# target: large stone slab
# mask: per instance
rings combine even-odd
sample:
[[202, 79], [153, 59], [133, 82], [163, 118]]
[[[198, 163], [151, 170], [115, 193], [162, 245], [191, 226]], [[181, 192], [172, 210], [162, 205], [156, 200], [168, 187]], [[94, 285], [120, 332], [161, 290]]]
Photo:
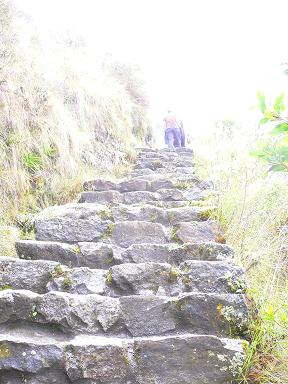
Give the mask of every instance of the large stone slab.
[[32, 260], [38, 260], [40, 259], [54, 261], [71, 266], [79, 266], [79, 260], [80, 248], [75, 244], [71, 244], [56, 242], [44, 241], [26, 240], [16, 241], [15, 247], [19, 258], [23, 259]]
[[36, 232], [35, 236], [36, 240], [45, 241], [77, 242], [82, 241], [95, 241], [100, 240], [102, 235], [106, 232], [112, 222], [108, 220], [103, 220], [99, 217], [95, 217], [86, 219], [63, 218], [59, 218], [43, 220], [36, 219], [35, 224], [35, 228]]
[[245, 282], [243, 270], [231, 262], [223, 261], [187, 261], [181, 264], [180, 269], [167, 263], [148, 262], [135, 264], [127, 263], [111, 267], [109, 271], [104, 269], [91, 269], [84, 267], [72, 269], [55, 262], [22, 260], [12, 258], [0, 257], [0, 290], [10, 289], [21, 290], [28, 290], [38, 293], [45, 293], [49, 291], [59, 291], [82, 295], [91, 294], [98, 294], [116, 297], [123, 295], [146, 295], [153, 294], [157, 295], [174, 296], [184, 292], [227, 293], [242, 293], [245, 289]]
[[109, 275], [111, 279], [111, 294], [119, 296], [128, 295], [137, 295], [141, 294], [144, 295], [155, 294], [168, 295], [179, 294], [181, 291], [181, 285], [178, 284], [178, 277], [180, 276], [180, 272], [177, 268], [172, 268], [170, 264], [158, 263], [146, 263], [136, 264], [128, 263], [112, 267], [109, 272]]
[[243, 295], [233, 294], [187, 294], [173, 298], [152, 295], [142, 296], [125, 296], [118, 298], [113, 298], [94, 294], [86, 295], [74, 295], [62, 292], [51, 292], [41, 295], [27, 291], [19, 291], [5, 290], [0, 293], [0, 324], [15, 321], [22, 321], [59, 326], [63, 331], [72, 333], [84, 332], [96, 335], [107, 333], [111, 335], [130, 335], [135, 337], [140, 336], [157, 335], [168, 333], [189, 333], [224, 335], [229, 335], [233, 332], [234, 337], [246, 331], [248, 320], [247, 308]]
[[68, 292], [74, 294], [84, 295], [91, 294], [98, 294], [102, 295], [110, 293], [109, 285], [107, 283], [107, 277], [108, 271], [103, 270], [99, 269], [91, 269], [83, 267], [81, 268], [66, 269], [62, 267], [59, 268], [53, 272], [51, 277], [46, 285], [46, 291], [63, 291]]
[[144, 295], [151, 294], [173, 296], [178, 295], [184, 292], [207, 293], [244, 293], [246, 286], [244, 273], [243, 269], [235, 266], [232, 262], [222, 261], [197, 261], [193, 260], [182, 263], [179, 268], [173, 267], [169, 264], [165, 263], [149, 263], [133, 264], [131, 263], [118, 265], [111, 268], [109, 274], [111, 278], [111, 294], [119, 296], [122, 295]]
[[210, 221], [203, 222], [183, 222], [178, 225], [173, 234], [172, 238], [174, 237], [183, 243], [200, 243], [210, 241], [214, 241], [216, 236], [217, 230], [217, 223]]
[[104, 191], [108, 191], [117, 189], [117, 184], [108, 180], [102, 179], [96, 179], [94, 180], [89, 180], [84, 182], [83, 187], [84, 191], [100, 191], [98, 192]]
[[232, 294], [196, 294], [190, 293], [177, 297], [169, 298], [154, 296], [126, 296], [120, 298], [121, 308], [126, 326], [129, 331], [133, 336], [158, 335], [165, 333], [183, 333], [187, 332], [200, 334], [227, 335], [233, 334], [235, 336], [247, 331], [248, 319], [247, 307], [243, 296]]
[[219, 260], [233, 257], [234, 253], [232, 248], [227, 245], [213, 242], [203, 242], [196, 244], [197, 243], [175, 244], [155, 244], [151, 243], [141, 244], [135, 244], [126, 249], [122, 254], [123, 261], [136, 263], [147, 262], [152, 262], [169, 263], [173, 265], [178, 265], [186, 260]]
[[[136, 383], [145, 384], [152, 383], [167, 384], [179, 382], [186, 384], [199, 384], [203, 383], [224, 384], [230, 384], [236, 376], [243, 363], [244, 356], [241, 340], [222, 339], [214, 336], [190, 335], [139, 338], [135, 340], [119, 338], [110, 338], [78, 336], [72, 339], [62, 340], [43, 329], [37, 329], [37, 333], [29, 328], [21, 330], [15, 329], [2, 330], [0, 334], [0, 344], [4, 354], [0, 360], [1, 378], [4, 384], [21, 384], [16, 381], [9, 383], [10, 378], [16, 377], [22, 373], [27, 377], [27, 384], [38, 384], [38, 382], [28, 381], [43, 376], [43, 384], [54, 382], [47, 382], [49, 375], [52, 380], [57, 376], [62, 379], [54, 384], [93, 384], [97, 383], [114, 384], [132, 384]], [[23, 335], [30, 331], [30, 339]]]
[[162, 244], [167, 242], [168, 238], [166, 234], [165, 229], [161, 224], [142, 221], [124, 221], [113, 224], [110, 231], [107, 235], [103, 240], [124, 248], [126, 248], [133, 244], [139, 244], [144, 242], [151, 243], [157, 243]]
[[107, 190], [109, 191], [91, 192], [83, 192], [79, 201], [79, 203], [92, 203], [109, 204], [122, 203], [122, 195], [117, 191]]
[[3, 384], [62, 384], [71, 384], [71, 382], [66, 374], [63, 370], [50, 368], [47, 369], [43, 368], [39, 372], [35, 373], [24, 373], [19, 371], [13, 370], [8, 370], [0, 372], [0, 383]]
[[54, 272], [61, 267], [59, 263], [41, 260], [37, 261], [21, 260], [16, 258], [4, 257], [0, 257], [0, 290], [11, 289], [19, 290], [20, 289], [29, 290], [40, 293], [44, 293], [47, 292], [46, 287]]
[[78, 264], [77, 266], [82, 266], [92, 268], [107, 269], [114, 265], [119, 264], [123, 262], [122, 253], [124, 252], [123, 249], [115, 245], [99, 242], [95, 243], [91, 242], [79, 242], [78, 245], [80, 250]]
[[173, 265], [178, 265], [186, 260], [215, 260], [231, 258], [234, 254], [232, 248], [227, 245], [213, 242], [207, 242], [196, 244], [192, 243], [178, 244], [141, 243], [132, 245], [125, 249], [112, 244], [100, 242], [96, 243], [92, 242], [81, 242], [74, 244], [70, 244], [55, 242], [49, 242], [30, 240], [23, 240], [16, 242], [17, 255], [22, 259], [33, 260], [48, 260], [55, 261], [70, 267], [86, 267], [94, 269], [108, 269], [114, 265], [130, 262], [133, 263], [152, 262], [169, 263]]

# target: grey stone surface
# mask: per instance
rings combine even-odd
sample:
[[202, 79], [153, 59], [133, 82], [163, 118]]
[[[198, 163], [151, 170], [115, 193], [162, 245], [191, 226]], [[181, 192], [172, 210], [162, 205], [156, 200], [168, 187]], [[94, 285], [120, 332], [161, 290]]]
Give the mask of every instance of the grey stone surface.
[[149, 191], [150, 189], [150, 185], [149, 181], [145, 180], [132, 180], [134, 179], [131, 180], [123, 181], [119, 183], [117, 189], [121, 192], [144, 191]]
[[185, 193], [181, 190], [175, 189], [159, 189], [157, 192], [157, 200], [164, 201], [181, 201], [186, 200], [184, 194]]
[[134, 192], [126, 192], [122, 194], [122, 202], [125, 204], [143, 204], [151, 202], [149, 201], [153, 201], [157, 200], [157, 196], [156, 193], [147, 191], [136, 191]]
[[177, 383], [186, 384], [200, 384], [204, 383], [215, 384], [230, 384], [235, 377], [240, 365], [243, 363], [243, 356], [241, 352], [241, 344], [236, 341], [229, 346], [225, 342], [220, 339], [203, 336], [196, 337], [188, 335], [176, 337], [173, 341], [173, 351], [171, 354], [171, 343], [172, 339], [166, 338], [155, 340], [146, 340], [137, 344], [139, 357], [137, 366], [139, 370], [138, 379], [140, 384], [152, 383], [167, 384], [173, 384]]
[[232, 262], [222, 261], [201, 261], [193, 260], [182, 263], [179, 268], [173, 267], [169, 264], [165, 263], [141, 263], [135, 264], [129, 263], [112, 267], [110, 271], [111, 277], [111, 294], [119, 296], [140, 294], [144, 295], [151, 294], [173, 296], [178, 295], [184, 292], [205, 293], [244, 293], [246, 286], [243, 269], [235, 266]]
[[138, 336], [159, 335], [175, 331], [176, 327], [174, 315], [171, 309], [171, 304], [166, 297], [158, 297], [151, 295], [149, 296], [134, 296], [122, 297], [120, 298], [121, 308], [126, 326], [132, 336], [136, 337]]
[[105, 180], [100, 179], [92, 180], [85, 182], [83, 187], [84, 191], [104, 192], [105, 191], [118, 191], [122, 193], [125, 192], [146, 191], [155, 192], [159, 189], [174, 189], [185, 190], [197, 187], [201, 189], [210, 189], [214, 185], [210, 182], [201, 180], [195, 176], [191, 177], [183, 175], [176, 178], [171, 177], [165, 178], [156, 174], [153, 172], [145, 176], [141, 176], [132, 178], [128, 180], [118, 181], [117, 183]]
[[184, 222], [180, 223], [177, 227], [178, 229], [176, 233], [177, 237], [179, 241], [185, 243], [189, 242], [194, 243], [201, 243], [207, 241], [212, 241], [215, 239], [217, 230], [217, 223], [210, 221], [203, 222], [188, 222], [190, 223]]
[[144, 294], [142, 295], [162, 293], [169, 295], [174, 293], [178, 294], [181, 289], [178, 285], [178, 281], [177, 277], [181, 273], [177, 270], [172, 269], [171, 264], [157, 263], [142, 263], [136, 264], [128, 263], [112, 267], [110, 270], [111, 276], [111, 287], [113, 290], [115, 295], [119, 296], [124, 295], [133, 295]]
[[64, 270], [57, 274], [57, 270], [52, 275], [46, 287], [46, 291], [65, 291], [74, 294], [84, 295], [92, 293], [93, 294], [98, 294], [102, 295], [106, 293], [107, 290], [106, 285], [107, 271], [103, 270], [91, 269], [83, 267], [81, 268], [77, 268], [66, 270]]
[[62, 292], [51, 292], [41, 295], [27, 291], [8, 291], [0, 292], [0, 306], [1, 312], [0, 323], [11, 321], [22, 321], [59, 326], [63, 331], [72, 333], [84, 332], [96, 335], [100, 335], [106, 332], [116, 335], [124, 335], [128, 332], [133, 336], [159, 335], [168, 332], [174, 332], [222, 335], [228, 336], [233, 328], [233, 335], [239, 335], [246, 329], [248, 320], [247, 307], [243, 296], [238, 294], [215, 294], [191, 293], [171, 298], [164, 296], [147, 295], [143, 296], [123, 296], [118, 299], [94, 294], [86, 295], [74, 295]]
[[24, 259], [30, 259], [34, 260], [43, 259], [56, 261], [71, 267], [76, 267], [80, 266], [98, 269], [108, 269], [112, 266], [126, 262], [140, 263], [145, 262], [160, 262], [169, 263], [176, 265], [186, 260], [194, 259], [199, 260], [213, 260], [231, 258], [233, 255], [233, 250], [228, 245], [210, 242], [196, 244], [192, 243], [188, 243], [183, 245], [173, 244], [163, 244], [143, 243], [131, 245], [129, 248], [125, 249], [106, 243], [81, 242], [77, 244], [69, 244], [53, 242], [43, 242], [30, 240], [28, 241], [20, 241], [15, 244], [18, 252], [18, 256]]
[[243, 293], [246, 288], [245, 276], [242, 268], [235, 266], [234, 263], [226, 261], [205, 261], [189, 260], [191, 261], [186, 261], [180, 265], [180, 278], [185, 287], [188, 292], [218, 293]]
[[45, 368], [36, 373], [23, 373], [15, 370], [3, 371], [0, 375], [0, 384], [72, 384], [68, 377], [63, 370], [55, 369], [51, 368], [45, 369]]
[[14, 289], [16, 290], [20, 289], [29, 290], [40, 293], [46, 293], [46, 286], [50, 280], [53, 273], [60, 265], [59, 263], [41, 260], [37, 261], [20, 260], [15, 258], [1, 257], [0, 260], [0, 290], [10, 289]]
[[61, 262], [59, 263], [74, 266], [79, 266], [79, 254], [80, 250], [77, 244], [69, 244], [57, 242], [26, 240], [16, 241], [16, 250], [19, 258], [35, 260], [40, 259]]
[[227, 245], [213, 242], [203, 242], [201, 243], [187, 243], [182, 245], [176, 244], [161, 244], [145, 243], [132, 245], [122, 253], [123, 261], [128, 262], [140, 263], [145, 262], [152, 262], [169, 263], [173, 265], [178, 265], [186, 260], [216, 260], [230, 258], [234, 255], [232, 248]]
[[126, 248], [133, 244], [137, 244], [145, 242], [152, 243], [167, 243], [167, 236], [164, 228], [161, 224], [142, 221], [125, 221], [123, 222], [115, 223], [111, 228], [111, 230], [104, 240], [111, 243], [121, 247]]
[[232, 263], [227, 261], [206, 261], [188, 260], [181, 264], [179, 268], [167, 263], [146, 262], [142, 263], [125, 263], [111, 267], [109, 271], [104, 269], [75, 268], [71, 269], [58, 263], [46, 261], [33, 261], [2, 257], [0, 261], [0, 290], [12, 289], [17, 290], [28, 290], [38, 293], [45, 293], [49, 291], [59, 291], [82, 295], [91, 294], [97, 294], [117, 297], [123, 295], [145, 295], [149, 294], [174, 296], [184, 292], [225, 293], [242, 293], [245, 289], [245, 282], [243, 270]]
[[245, 278], [243, 270], [232, 263], [233, 250], [228, 245], [215, 243], [221, 232], [213, 220], [215, 208], [211, 202], [217, 194], [211, 182], [202, 181], [196, 177], [192, 150], [183, 148], [175, 151], [148, 149], [139, 154], [136, 166], [129, 178], [115, 182], [101, 179], [86, 181], [80, 203], [51, 207], [38, 214], [35, 219], [36, 241], [19, 241], [16, 245], [20, 260], [9, 258], [0, 259], [0, 384], [158, 384], [231, 384], [243, 362], [242, 340], [234, 338], [247, 336], [248, 312], [245, 297]]
[[[203, 383], [224, 384], [230, 384], [235, 377], [243, 361], [243, 352], [241, 340], [231, 340], [223, 339], [213, 336], [189, 335], [143, 338], [133, 340], [121, 339], [85, 338], [68, 340], [64, 342], [54, 341], [43, 331], [29, 340], [23, 336], [17, 337], [11, 331], [0, 336], [0, 345], [6, 353], [0, 360], [0, 367], [9, 370], [17, 369], [26, 372], [28, 376], [40, 377], [45, 371], [55, 377], [55, 374], [62, 375], [64, 381], [57, 382], [57, 384], [88, 384], [102, 383], [113, 384], [154, 384], [156, 379], [158, 384], [172, 384], [179, 382], [186, 384], [199, 384]], [[17, 382], [1, 381], [5, 384], [19, 384]]]
[[123, 250], [115, 245], [99, 242], [95, 243], [91, 242], [80, 242], [79, 244], [80, 252], [79, 257], [79, 261], [78, 265], [87, 267], [92, 268], [108, 269], [113, 265], [122, 263], [123, 262], [122, 258], [122, 254]]
[[91, 204], [87, 203], [78, 204], [80, 203], [68, 203], [68, 204], [57, 206], [53, 206], [46, 208], [36, 216], [37, 220], [42, 221], [55, 219], [59, 218], [80, 219], [86, 219], [98, 217], [102, 216], [98, 214], [106, 207], [102, 204], [98, 203]]
[[35, 234], [36, 240], [45, 241], [77, 242], [82, 241], [92, 241], [99, 240], [106, 230], [111, 222], [107, 220], [103, 221], [98, 217], [94, 217], [92, 218], [79, 219], [75, 220], [74, 218], [60, 218], [41, 220], [37, 219], [35, 222], [36, 236]]
[[169, 225], [168, 220], [166, 212], [161, 208], [154, 206], [146, 205], [144, 206], [127, 206], [113, 207], [112, 210], [113, 219], [118, 222], [123, 221], [145, 221], [156, 222], [165, 225]]
[[98, 203], [102, 204], [121, 203], [122, 201], [122, 195], [117, 191], [102, 191], [98, 192], [83, 192], [79, 201], [79, 203]]
[[83, 187], [84, 191], [100, 191], [98, 192], [104, 191], [115, 190], [116, 188], [116, 184], [117, 183], [102, 179], [97, 179], [95, 180], [91, 180], [84, 182]]

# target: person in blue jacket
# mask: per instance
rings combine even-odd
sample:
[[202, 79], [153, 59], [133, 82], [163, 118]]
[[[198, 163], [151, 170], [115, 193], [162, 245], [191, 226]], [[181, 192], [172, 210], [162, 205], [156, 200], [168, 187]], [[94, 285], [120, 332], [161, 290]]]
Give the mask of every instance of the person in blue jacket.
[[171, 110], [168, 110], [167, 114], [164, 119], [165, 144], [168, 145], [169, 150], [170, 149], [174, 149], [178, 147], [185, 147], [185, 134], [183, 126], [183, 122], [179, 119], [176, 116]]

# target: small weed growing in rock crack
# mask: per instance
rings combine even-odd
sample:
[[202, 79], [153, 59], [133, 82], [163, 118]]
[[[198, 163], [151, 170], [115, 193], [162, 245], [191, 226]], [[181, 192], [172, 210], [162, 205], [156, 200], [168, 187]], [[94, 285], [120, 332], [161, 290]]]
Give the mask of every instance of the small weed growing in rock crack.
[[183, 243], [182, 242], [178, 235], [179, 228], [175, 226], [173, 226], [170, 230], [170, 236], [172, 240], [179, 244]]
[[180, 273], [178, 269], [172, 267], [169, 272], [169, 280], [170, 282], [174, 282], [177, 281], [178, 277], [179, 277]]
[[73, 246], [72, 245], [71, 251], [75, 253], [76, 254], [80, 254], [81, 252], [80, 246], [77, 244]]
[[97, 213], [99, 217], [103, 220], [113, 220], [113, 216], [111, 210], [107, 210], [103, 209], [97, 212]]
[[189, 189], [191, 186], [191, 184], [189, 182], [185, 181], [179, 181], [175, 183], [174, 186], [175, 188], [183, 190]]
[[182, 280], [183, 284], [187, 286], [188, 285], [190, 284], [190, 279], [188, 275], [184, 275], [182, 278]]
[[7, 285], [0, 286], [0, 291], [11, 289], [13, 289], [12, 285], [6, 284]]
[[62, 284], [63, 289], [67, 291], [68, 290], [71, 288], [72, 284], [71, 278], [69, 276], [65, 276]]
[[56, 278], [62, 276], [64, 272], [63, 271], [63, 270], [60, 264], [58, 264], [54, 269], [54, 271], [50, 273], [51, 278]]
[[112, 272], [113, 271], [109, 270], [106, 277], [106, 284], [111, 285], [113, 281], [113, 277]]
[[105, 231], [102, 236], [103, 239], [112, 237], [113, 231], [115, 227], [115, 224], [113, 223], [109, 223]]

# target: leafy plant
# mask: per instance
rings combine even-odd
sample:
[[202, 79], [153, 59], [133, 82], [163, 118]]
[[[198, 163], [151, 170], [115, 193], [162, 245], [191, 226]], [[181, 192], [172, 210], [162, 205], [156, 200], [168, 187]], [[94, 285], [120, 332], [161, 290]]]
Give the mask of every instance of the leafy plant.
[[57, 154], [57, 148], [53, 146], [49, 145], [50, 146], [44, 146], [43, 149], [43, 153], [44, 153], [46, 157], [50, 158], [54, 158]]
[[28, 170], [32, 171], [36, 171], [40, 169], [42, 164], [41, 158], [38, 154], [31, 152], [26, 154], [23, 157], [23, 161], [24, 165]]
[[262, 93], [258, 92], [259, 107], [263, 115], [260, 121], [261, 125], [272, 123], [273, 127], [269, 132], [268, 140], [259, 142], [256, 149], [250, 153], [266, 162], [270, 165], [269, 171], [283, 171], [288, 172], [288, 117], [282, 115], [285, 111], [284, 97], [284, 93], [281, 93], [275, 100], [272, 106], [267, 106], [265, 97]]

